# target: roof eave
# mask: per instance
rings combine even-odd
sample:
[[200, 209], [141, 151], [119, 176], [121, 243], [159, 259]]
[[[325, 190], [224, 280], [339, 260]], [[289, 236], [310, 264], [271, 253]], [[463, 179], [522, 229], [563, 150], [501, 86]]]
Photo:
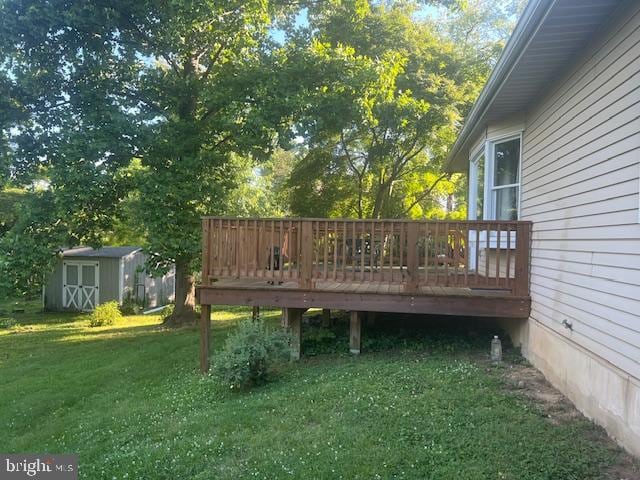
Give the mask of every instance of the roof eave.
[[504, 83], [540, 27], [557, 0], [531, 0], [527, 5], [520, 18], [487, 82], [466, 118], [462, 129], [445, 161], [445, 172], [457, 172], [465, 170], [468, 159], [469, 142], [473, 140], [482, 129], [487, 111], [499, 93]]

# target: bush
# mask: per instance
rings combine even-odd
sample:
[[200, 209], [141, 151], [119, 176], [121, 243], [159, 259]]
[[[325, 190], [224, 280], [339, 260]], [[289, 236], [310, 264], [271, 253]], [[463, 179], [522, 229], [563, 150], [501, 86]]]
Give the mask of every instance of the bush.
[[269, 375], [277, 364], [290, 359], [291, 352], [289, 344], [290, 336], [281, 330], [270, 331], [262, 321], [245, 320], [239, 324], [238, 329], [227, 338], [222, 352], [217, 355], [215, 369], [221, 380], [231, 388], [247, 388], [267, 381]]
[[160, 313], [163, 324], [173, 313], [175, 308], [175, 304], [168, 304]]
[[143, 310], [142, 306], [134, 299], [130, 292], [128, 292], [124, 300], [120, 310], [123, 315], [138, 315], [142, 314]]
[[90, 316], [89, 319], [89, 327], [95, 327], [109, 325], [113, 324], [115, 321], [123, 318], [117, 301], [110, 301], [97, 306]]
[[15, 326], [17, 323], [15, 319], [10, 317], [0, 317], [0, 329], [9, 329]]

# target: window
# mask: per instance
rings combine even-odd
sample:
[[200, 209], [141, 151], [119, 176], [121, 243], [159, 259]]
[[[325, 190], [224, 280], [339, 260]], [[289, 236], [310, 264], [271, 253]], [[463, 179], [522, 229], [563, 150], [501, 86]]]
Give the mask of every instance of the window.
[[487, 141], [484, 150], [475, 155], [470, 162], [469, 177], [469, 211], [468, 218], [472, 220], [517, 220], [519, 216], [520, 178], [520, 153], [521, 141], [519, 136], [495, 141]]
[[493, 218], [499, 220], [517, 220], [519, 207], [520, 147], [520, 139], [518, 138], [493, 144], [493, 182], [491, 188], [491, 197]]

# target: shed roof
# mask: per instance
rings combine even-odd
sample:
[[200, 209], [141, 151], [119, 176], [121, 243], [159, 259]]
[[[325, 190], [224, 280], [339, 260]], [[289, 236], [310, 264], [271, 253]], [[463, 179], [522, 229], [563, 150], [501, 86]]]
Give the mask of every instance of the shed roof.
[[588, 44], [595, 34], [611, 16], [616, 8], [631, 0], [530, 0], [520, 18], [485, 86], [466, 118], [465, 123], [447, 158], [445, 169], [452, 172], [464, 170], [468, 162], [471, 145], [488, 125], [507, 118], [515, 113], [524, 111], [545, 93], [550, 87], [575, 61], [575, 57]]
[[104, 247], [96, 249], [89, 247], [76, 247], [69, 249], [65, 249], [62, 253], [63, 257], [81, 257], [104, 258], [120, 258], [141, 250], [141, 247], [133, 246], [122, 246], [120, 247]]

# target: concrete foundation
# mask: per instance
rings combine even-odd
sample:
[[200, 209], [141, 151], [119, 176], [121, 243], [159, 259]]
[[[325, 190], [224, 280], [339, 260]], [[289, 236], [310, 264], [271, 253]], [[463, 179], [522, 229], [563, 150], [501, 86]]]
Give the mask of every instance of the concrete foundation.
[[521, 346], [523, 355], [544, 374], [548, 381], [567, 396], [583, 414], [606, 429], [610, 436], [624, 448], [636, 456], [640, 456], [640, 380], [622, 371], [590, 352], [580, 347], [533, 319], [522, 322], [506, 322], [503, 326], [516, 346]]

